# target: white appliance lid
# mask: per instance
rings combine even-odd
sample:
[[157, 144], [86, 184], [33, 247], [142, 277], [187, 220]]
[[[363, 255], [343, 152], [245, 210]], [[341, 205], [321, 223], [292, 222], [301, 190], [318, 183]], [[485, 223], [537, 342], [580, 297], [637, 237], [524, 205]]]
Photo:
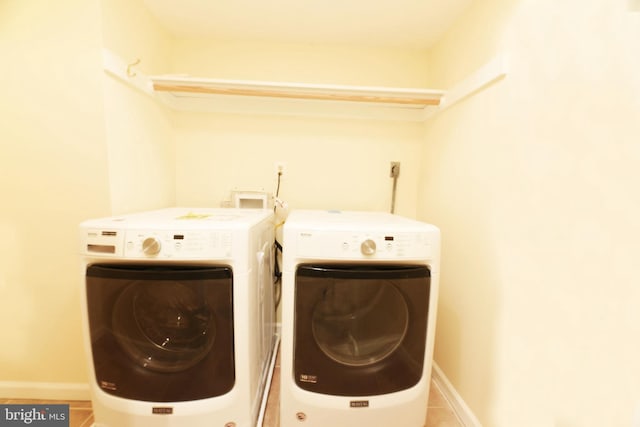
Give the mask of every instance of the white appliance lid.
[[163, 229], [167, 228], [182, 229], [210, 229], [244, 227], [254, 224], [273, 215], [273, 211], [260, 209], [211, 208], [190, 208], [176, 207], [169, 208], [88, 220], [82, 223], [80, 227], [99, 227], [103, 228], [110, 227], [121, 229], [139, 228], [152, 229]]
[[296, 226], [301, 228], [350, 231], [367, 230], [372, 231], [377, 230], [414, 231], [435, 228], [433, 225], [398, 215], [385, 212], [373, 211], [352, 211], [330, 210], [293, 210], [287, 219], [285, 225]]

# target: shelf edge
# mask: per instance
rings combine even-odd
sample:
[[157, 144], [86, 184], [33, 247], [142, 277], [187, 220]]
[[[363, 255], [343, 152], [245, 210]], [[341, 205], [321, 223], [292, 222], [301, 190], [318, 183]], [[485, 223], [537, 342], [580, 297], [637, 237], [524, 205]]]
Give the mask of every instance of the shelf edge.
[[327, 85], [247, 81], [206, 79], [202, 78], [163, 76], [150, 76], [153, 89], [158, 92], [187, 93], [262, 97], [319, 100], [374, 103], [393, 104], [415, 106], [437, 106], [444, 95], [444, 91], [425, 89], [374, 87]]

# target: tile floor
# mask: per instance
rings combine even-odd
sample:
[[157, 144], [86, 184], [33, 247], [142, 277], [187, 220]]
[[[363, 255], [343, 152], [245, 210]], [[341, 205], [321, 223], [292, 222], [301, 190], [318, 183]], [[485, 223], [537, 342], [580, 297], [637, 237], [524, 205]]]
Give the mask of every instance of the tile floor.
[[[426, 427], [464, 427], [441, 392], [436, 384], [432, 380], [428, 407]], [[93, 425], [93, 415], [90, 401], [75, 401], [67, 402], [13, 399], [0, 399], [0, 404], [45, 404], [66, 403], [70, 404], [70, 422], [69, 427], [89, 427]], [[270, 391], [267, 403], [267, 407], [263, 423], [263, 427], [280, 427], [278, 408], [279, 402], [279, 388], [280, 372], [279, 359], [277, 359]]]

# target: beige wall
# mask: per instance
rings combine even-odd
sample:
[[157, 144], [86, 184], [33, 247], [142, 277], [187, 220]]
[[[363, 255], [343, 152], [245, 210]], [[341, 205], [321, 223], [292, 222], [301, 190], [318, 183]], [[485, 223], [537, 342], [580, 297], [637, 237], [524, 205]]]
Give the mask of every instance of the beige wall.
[[[110, 182], [110, 200], [113, 214], [132, 212], [171, 206], [175, 204], [175, 155], [173, 134], [168, 111], [148, 94], [132, 88], [112, 76], [105, 73], [103, 78], [106, 133], [108, 145], [108, 162]], [[149, 74], [162, 74], [169, 68], [169, 36], [160, 27], [139, 1], [123, 0], [107, 0], [101, 2], [102, 7], [101, 24], [104, 48], [124, 61], [132, 63], [139, 59], [140, 63], [134, 67], [133, 72]]]
[[428, 68], [426, 51], [417, 49], [383, 48], [343, 45], [288, 43], [262, 43], [256, 42], [202, 39], [178, 39], [173, 42], [171, 72], [201, 77], [238, 80], [248, 80], [369, 86], [425, 87], [428, 82]]
[[[396, 212], [415, 217], [420, 147], [424, 137], [422, 124], [407, 122], [257, 115], [251, 114], [244, 115], [201, 113], [177, 113], [175, 117], [177, 172], [177, 200], [180, 205], [220, 205], [232, 190], [261, 190], [276, 192], [275, 162], [285, 162], [287, 167], [279, 195], [293, 208], [353, 209], [386, 210], [390, 209], [392, 182], [389, 176], [390, 161], [401, 161], [401, 167], [396, 204]], [[311, 83], [401, 86], [425, 86], [428, 74], [426, 51], [286, 44], [281, 45], [193, 40], [176, 40], [173, 46], [172, 62], [173, 72], [202, 77]]]
[[2, 198], [0, 213], [0, 316], [2, 342], [0, 353], [0, 381], [85, 382], [86, 376], [80, 327], [77, 225], [82, 219], [109, 213], [109, 195], [102, 99], [99, 18], [98, 1], [74, 0], [55, 2], [40, 0], [5, 0], [0, 3], [0, 87], [0, 194]]
[[430, 55], [433, 82], [446, 82], [467, 74], [500, 51], [510, 60], [507, 78], [429, 121], [424, 146], [419, 217], [440, 225], [443, 235], [441, 296], [435, 359], [485, 426], [629, 426], [640, 399], [640, 346], [636, 343], [640, 332], [640, 295], [635, 258], [640, 251], [640, 194], [635, 183], [640, 180], [640, 123], [640, 13], [629, 11], [627, 1], [494, 0], [477, 3], [434, 49]]
[[229, 114], [199, 114], [188, 113], [178, 115], [176, 121], [177, 155], [177, 182], [178, 204], [196, 206], [208, 205], [219, 206], [221, 201], [228, 200], [231, 190], [264, 190], [275, 194], [277, 184], [275, 162], [285, 162], [286, 168], [281, 184], [280, 196], [292, 208], [323, 209], [352, 209], [389, 211], [391, 202], [392, 181], [389, 175], [390, 161], [401, 161], [401, 168], [396, 201], [396, 211], [415, 217], [420, 150], [423, 132], [422, 124], [402, 124], [383, 122], [233, 115]]

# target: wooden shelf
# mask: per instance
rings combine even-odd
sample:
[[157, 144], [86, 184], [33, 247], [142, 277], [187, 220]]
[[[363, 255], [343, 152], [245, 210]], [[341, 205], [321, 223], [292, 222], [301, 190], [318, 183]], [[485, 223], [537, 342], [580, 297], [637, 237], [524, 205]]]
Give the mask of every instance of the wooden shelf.
[[444, 95], [443, 91], [424, 89], [326, 85], [229, 80], [166, 76], [150, 76], [154, 91], [185, 94], [191, 93], [195, 94], [226, 95], [276, 98], [352, 102], [377, 103], [416, 107], [437, 106]]
[[429, 89], [311, 84], [212, 79], [178, 75], [165, 75], [147, 76], [134, 68], [141, 61], [126, 62], [105, 47], [103, 51], [104, 70], [109, 74], [136, 89], [162, 102], [173, 109], [185, 111], [200, 111], [226, 113], [329, 117], [423, 122], [428, 119], [505, 77], [507, 72], [506, 58], [499, 54], [463, 81], [446, 91]]

